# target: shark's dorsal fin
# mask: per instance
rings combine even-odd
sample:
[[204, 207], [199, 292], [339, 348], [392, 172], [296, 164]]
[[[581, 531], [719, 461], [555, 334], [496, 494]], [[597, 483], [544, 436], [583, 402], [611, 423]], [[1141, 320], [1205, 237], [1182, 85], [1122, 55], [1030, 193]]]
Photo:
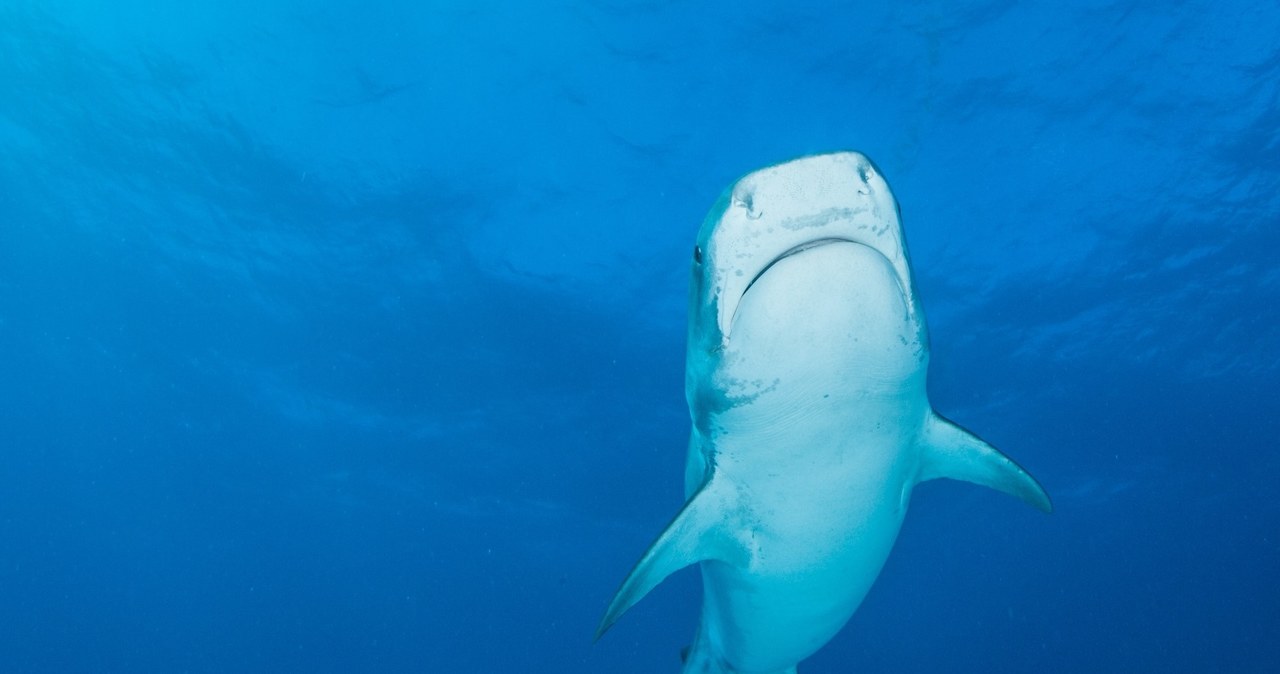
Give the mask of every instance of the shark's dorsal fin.
[[737, 490], [729, 480], [717, 479], [713, 470], [712, 476], [686, 503], [681, 510], [640, 559], [624, 581], [611, 602], [596, 632], [595, 638], [599, 639], [617, 620], [620, 616], [672, 573], [697, 562], [715, 560], [744, 567], [750, 562], [751, 552], [743, 537], [744, 529], [738, 525], [742, 518]]
[[921, 438], [922, 469], [919, 481], [941, 478], [962, 480], [989, 487], [1013, 496], [1045, 512], [1052, 512], [1052, 504], [1046, 492], [1034, 478], [1015, 462], [973, 434], [932, 411], [925, 423]]

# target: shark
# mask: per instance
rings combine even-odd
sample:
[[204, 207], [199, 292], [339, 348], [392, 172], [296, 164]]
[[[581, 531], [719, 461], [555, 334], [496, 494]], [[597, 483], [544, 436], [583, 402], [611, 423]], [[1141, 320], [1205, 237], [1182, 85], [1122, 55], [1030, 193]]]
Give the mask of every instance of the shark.
[[724, 192], [703, 222], [692, 254], [686, 361], [686, 397], [692, 423], [684, 474], [686, 498], [683, 507], [642, 556], [617, 590], [596, 632], [597, 640], [629, 609], [672, 573], [695, 564], [700, 567], [703, 589], [701, 616], [693, 643], [683, 652], [685, 674], [789, 674], [839, 632], [858, 608], [887, 560], [902, 525], [914, 486], [937, 477], [963, 480], [1007, 493], [1047, 513], [1053, 509], [1047, 493], [1027, 471], [989, 444], [932, 410], [926, 388], [930, 338], [912, 277], [898, 202], [879, 169], [863, 153], [838, 152], [804, 157], [749, 173]]

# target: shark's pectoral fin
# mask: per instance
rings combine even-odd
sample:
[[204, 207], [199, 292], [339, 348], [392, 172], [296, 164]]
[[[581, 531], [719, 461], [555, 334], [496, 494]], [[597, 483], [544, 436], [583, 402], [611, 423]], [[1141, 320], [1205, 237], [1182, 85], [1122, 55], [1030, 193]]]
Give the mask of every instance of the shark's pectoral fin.
[[750, 562], [751, 552], [743, 537], [745, 530], [740, 525], [742, 512], [736, 487], [726, 480], [717, 480], [713, 472], [711, 479], [691, 497], [673, 520], [640, 559], [614, 596], [596, 632], [596, 640], [614, 624], [622, 614], [675, 571], [700, 561], [715, 560], [743, 567]]
[[922, 469], [919, 481], [941, 478], [962, 480], [989, 487], [1016, 497], [1045, 512], [1052, 512], [1052, 504], [1046, 492], [1036, 480], [1015, 462], [973, 434], [935, 413], [931, 413], [921, 437]]

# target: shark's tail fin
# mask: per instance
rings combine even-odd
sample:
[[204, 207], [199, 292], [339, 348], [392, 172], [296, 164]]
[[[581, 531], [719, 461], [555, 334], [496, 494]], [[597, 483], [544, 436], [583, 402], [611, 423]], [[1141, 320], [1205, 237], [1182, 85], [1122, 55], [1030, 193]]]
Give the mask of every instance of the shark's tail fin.
[[1052, 503], [1042, 486], [1027, 472], [1015, 462], [973, 434], [935, 413], [931, 413], [921, 438], [923, 460], [920, 481], [941, 478], [958, 479], [989, 487], [1016, 497], [1045, 512], [1052, 512]]

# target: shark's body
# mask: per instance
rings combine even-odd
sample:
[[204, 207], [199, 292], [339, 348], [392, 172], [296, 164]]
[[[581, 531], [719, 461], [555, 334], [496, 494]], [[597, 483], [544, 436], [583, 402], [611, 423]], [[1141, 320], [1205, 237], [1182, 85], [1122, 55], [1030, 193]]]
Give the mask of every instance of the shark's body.
[[872, 163], [857, 152], [808, 157], [752, 173], [735, 184], [713, 209], [702, 228], [694, 255], [685, 389], [693, 422], [686, 473], [687, 504], [629, 574], [607, 611], [600, 632], [673, 571], [700, 561], [705, 591], [700, 629], [686, 659], [685, 673], [785, 674], [823, 645], [847, 622], [876, 578], [898, 534], [914, 485], [937, 476], [964, 479], [1005, 491], [1047, 511], [1048, 496], [1028, 474], [989, 445], [934, 413], [926, 396], [928, 337], [922, 312], [914, 293], [896, 200]]

